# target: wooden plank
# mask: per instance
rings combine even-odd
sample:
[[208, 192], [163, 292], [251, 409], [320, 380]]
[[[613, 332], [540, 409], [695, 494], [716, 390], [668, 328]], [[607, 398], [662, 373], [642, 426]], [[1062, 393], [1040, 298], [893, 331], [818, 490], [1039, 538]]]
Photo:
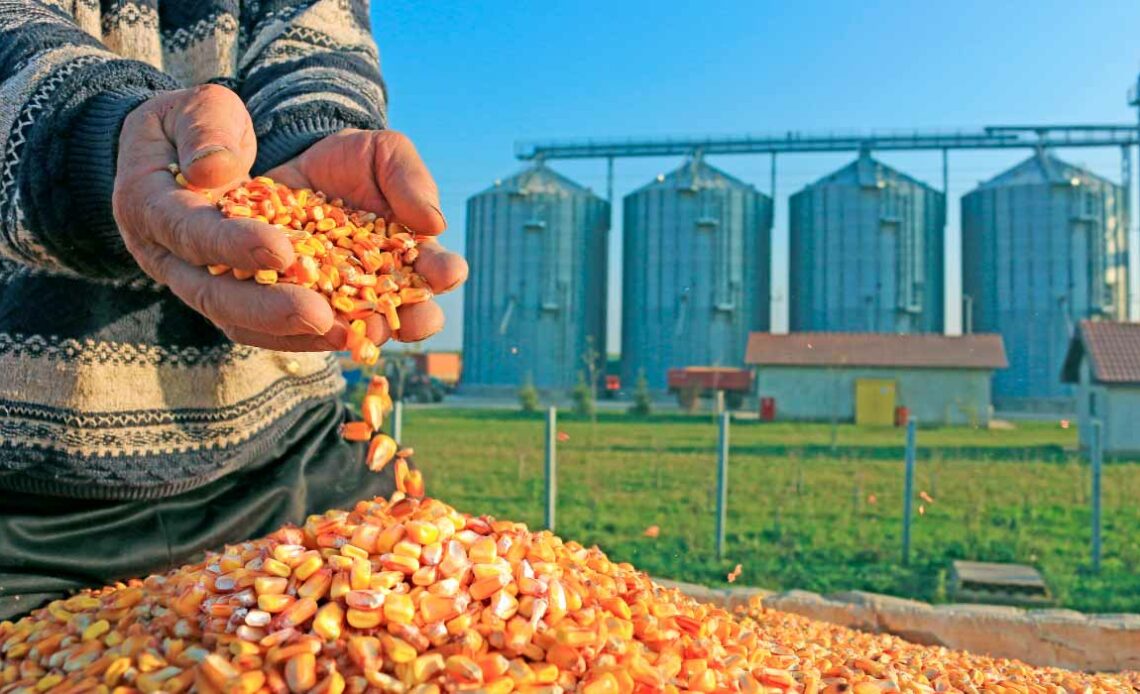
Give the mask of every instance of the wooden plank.
[[953, 565], [954, 571], [960, 582], [1029, 588], [1038, 588], [1044, 591], [1045, 584], [1039, 572], [1034, 568], [1026, 565], [982, 562], [954, 561]]
[[1027, 565], [967, 561], [953, 561], [952, 566], [951, 589], [955, 600], [964, 601], [1031, 606], [1045, 606], [1051, 602], [1052, 597], [1040, 573], [1034, 568]]

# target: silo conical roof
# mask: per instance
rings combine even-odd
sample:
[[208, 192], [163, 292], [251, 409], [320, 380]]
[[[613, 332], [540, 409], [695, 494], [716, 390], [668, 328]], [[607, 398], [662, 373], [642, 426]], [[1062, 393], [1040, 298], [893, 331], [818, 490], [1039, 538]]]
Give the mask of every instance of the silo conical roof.
[[1042, 150], [1037, 152], [1017, 165], [980, 184], [976, 190], [1010, 186], [1052, 184], [1057, 185], [1068, 185], [1075, 179], [1083, 183], [1096, 182], [1108, 185], [1115, 185], [1111, 181], [1078, 166], [1065, 162], [1047, 151]]
[[883, 163], [873, 157], [869, 153], [863, 152], [854, 161], [838, 170], [819, 179], [808, 186], [829, 185], [852, 185], [860, 187], [876, 187], [885, 180], [903, 180], [928, 189], [935, 190], [931, 186]]
[[631, 193], [632, 196], [645, 191], [659, 189], [735, 188], [754, 190], [753, 186], [704, 161], [702, 157], [695, 157], [686, 161], [680, 166], [667, 174], [662, 174]]
[[509, 177], [496, 182], [490, 187], [478, 194], [505, 192], [521, 194], [560, 194], [595, 195], [590, 189], [566, 177], [543, 164], [539, 163], [528, 167]]

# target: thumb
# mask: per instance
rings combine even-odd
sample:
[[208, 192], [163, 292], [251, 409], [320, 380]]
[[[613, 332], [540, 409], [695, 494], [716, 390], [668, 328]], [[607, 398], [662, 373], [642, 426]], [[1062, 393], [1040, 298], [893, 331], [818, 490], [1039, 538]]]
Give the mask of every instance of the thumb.
[[219, 188], [228, 187], [247, 177], [256, 155], [256, 141], [250, 116], [243, 102], [233, 91], [218, 85], [205, 85], [188, 91], [185, 101], [173, 110], [174, 120], [169, 134], [176, 145], [181, 170], [191, 184], [204, 188]]

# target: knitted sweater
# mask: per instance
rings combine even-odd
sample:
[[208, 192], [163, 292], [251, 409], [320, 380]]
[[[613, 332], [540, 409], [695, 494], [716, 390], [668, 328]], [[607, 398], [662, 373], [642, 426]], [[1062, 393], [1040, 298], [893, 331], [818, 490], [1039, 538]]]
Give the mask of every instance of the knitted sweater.
[[387, 101], [369, 23], [367, 0], [0, 0], [0, 493], [23, 492], [98, 499], [155, 499], [197, 488], [233, 470], [263, 461], [267, 450], [287, 432], [315, 425], [305, 417], [340, 392], [344, 384], [332, 355], [279, 353], [232, 344], [217, 328], [143, 275], [126, 250], [110, 212], [118, 136], [126, 114], [154, 94], [210, 81], [225, 83], [242, 97], [251, 113], [259, 145], [254, 175], [291, 158], [322, 137], [345, 127], [383, 128]]

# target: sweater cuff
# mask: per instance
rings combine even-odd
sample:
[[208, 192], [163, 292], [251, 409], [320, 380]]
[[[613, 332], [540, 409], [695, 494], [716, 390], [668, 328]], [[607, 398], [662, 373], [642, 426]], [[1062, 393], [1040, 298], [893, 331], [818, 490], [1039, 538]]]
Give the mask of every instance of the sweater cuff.
[[73, 210], [78, 219], [85, 220], [85, 233], [72, 239], [72, 243], [86, 260], [99, 266], [97, 273], [105, 276], [122, 277], [140, 273], [137, 264], [127, 250], [113, 215], [111, 203], [115, 180], [121, 127], [127, 115], [154, 94], [153, 90], [139, 86], [124, 86], [105, 91], [92, 97], [75, 120], [67, 153], [69, 187], [71, 191]]
[[324, 112], [309, 110], [277, 115], [265, 128], [257, 127], [257, 155], [252, 171], [253, 175], [260, 175], [292, 159], [323, 138], [347, 128], [382, 129], [383, 123], [375, 122], [356, 112], [337, 108]]

